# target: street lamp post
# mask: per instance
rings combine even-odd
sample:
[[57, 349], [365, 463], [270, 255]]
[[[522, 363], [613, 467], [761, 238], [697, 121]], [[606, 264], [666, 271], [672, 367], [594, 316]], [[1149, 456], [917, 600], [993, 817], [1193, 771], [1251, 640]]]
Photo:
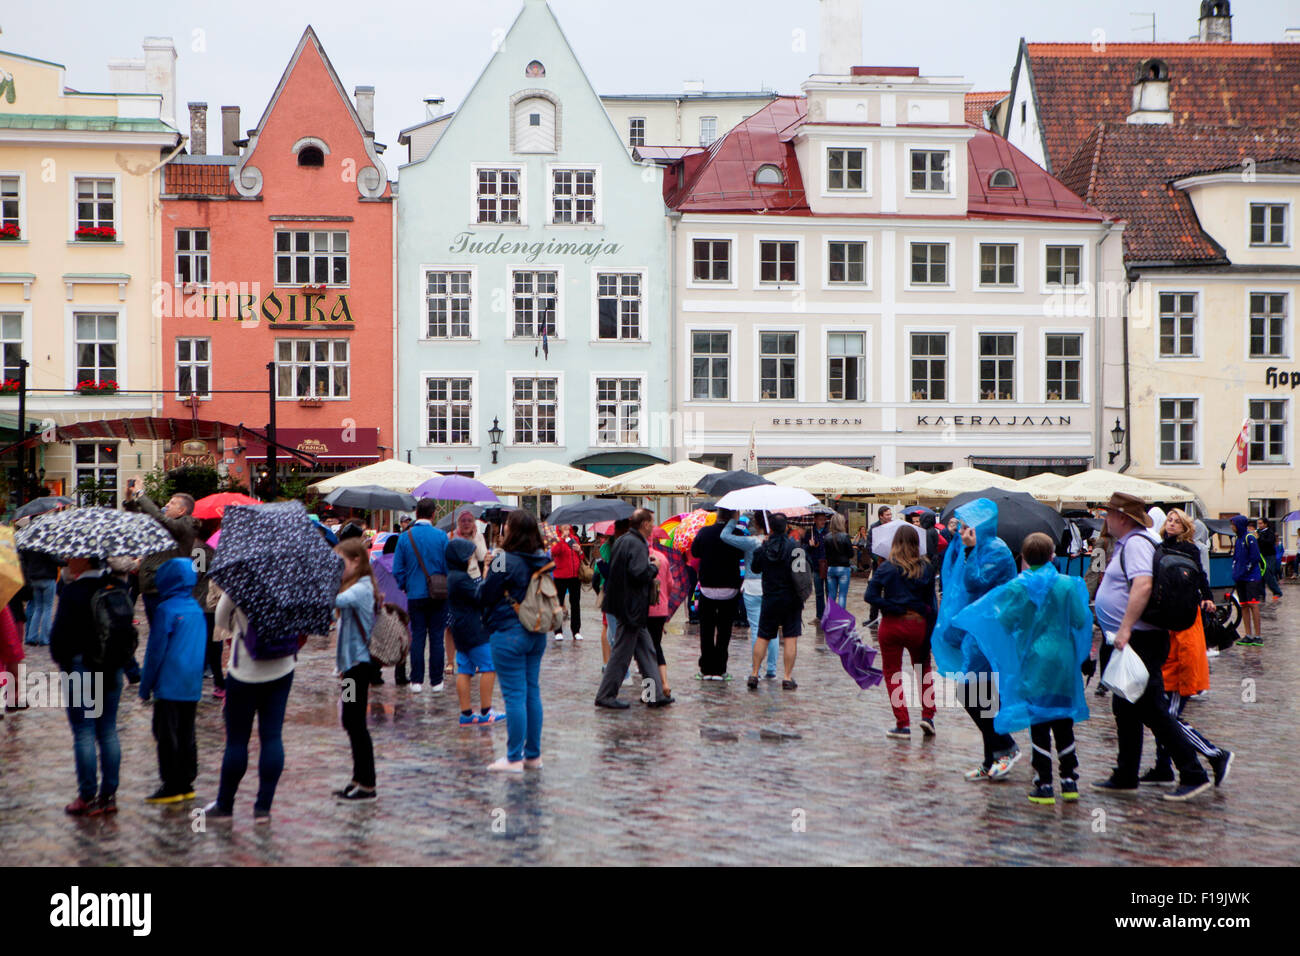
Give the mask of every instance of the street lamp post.
[[1113, 465], [1123, 450], [1123, 444], [1126, 432], [1121, 423], [1119, 418], [1117, 417], [1114, 428], [1110, 432], [1114, 449], [1109, 452], [1108, 464]]
[[492, 453], [492, 464], [498, 464], [498, 454], [504, 433], [500, 427], [498, 417], [494, 416], [493, 425], [488, 431]]

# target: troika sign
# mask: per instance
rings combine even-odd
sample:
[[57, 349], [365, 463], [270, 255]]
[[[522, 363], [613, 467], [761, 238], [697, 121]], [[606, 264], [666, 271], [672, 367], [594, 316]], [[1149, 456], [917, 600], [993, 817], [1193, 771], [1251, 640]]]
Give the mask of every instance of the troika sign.
[[346, 292], [332, 296], [326, 291], [307, 288], [273, 290], [264, 296], [260, 295], [260, 284], [217, 284], [213, 290], [196, 291], [186, 295], [183, 287], [157, 283], [154, 292], [155, 313], [162, 317], [181, 317], [204, 318], [214, 321], [226, 318], [242, 322], [266, 321], [273, 324], [316, 324], [352, 325], [354, 321]]
[[585, 263], [592, 263], [600, 255], [617, 255], [623, 248], [620, 243], [608, 242], [602, 239], [584, 242], [552, 240], [546, 241], [509, 241], [502, 232], [491, 238], [482, 238], [469, 231], [462, 231], [449, 244], [448, 251], [454, 254], [473, 254], [518, 256], [530, 263], [535, 262], [539, 256], [571, 255], [582, 256]]

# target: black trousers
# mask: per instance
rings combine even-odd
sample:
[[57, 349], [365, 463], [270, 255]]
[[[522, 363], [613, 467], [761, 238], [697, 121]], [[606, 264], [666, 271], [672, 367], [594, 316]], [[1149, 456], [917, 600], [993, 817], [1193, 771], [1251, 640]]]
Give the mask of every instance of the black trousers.
[[571, 629], [573, 634], [581, 634], [581, 578], [554, 578], [559, 602], [563, 606], [568, 595], [570, 622]]
[[715, 600], [701, 595], [699, 601], [700, 654], [699, 661], [700, 673], [705, 676], [723, 676], [727, 669], [728, 651], [736, 609], [737, 597], [724, 600]]
[[1168, 711], [1164, 692], [1162, 669], [1169, 652], [1169, 636], [1167, 631], [1134, 630], [1129, 644], [1145, 665], [1149, 676], [1144, 692], [1138, 701], [1131, 703], [1118, 694], [1112, 693], [1112, 711], [1115, 718], [1118, 746], [1118, 752], [1115, 779], [1123, 786], [1137, 785], [1143, 742], [1143, 726], [1150, 729], [1158, 745], [1164, 749], [1178, 769], [1181, 783], [1185, 785], [1204, 782], [1208, 778], [1193, 749], [1179, 729], [1177, 719]]
[[155, 699], [153, 707], [153, 731], [156, 741], [160, 775], [164, 791], [171, 793], [188, 793], [192, 791], [198, 768], [195, 732], [195, 718], [197, 702]]
[[376, 782], [373, 743], [367, 727], [366, 720], [371, 673], [370, 664], [358, 664], [343, 675], [342, 692], [342, 725], [349, 737], [353, 756], [353, 780], [362, 787], [375, 788]]
[[207, 665], [213, 676], [214, 689], [225, 691], [225, 678], [222, 667], [222, 661], [225, 641], [219, 642], [213, 640], [215, 621], [215, 613], [205, 613], [205, 618], [208, 640], [206, 653]]
[[1072, 718], [1063, 718], [1058, 720], [1031, 725], [1030, 734], [1033, 751], [1031, 761], [1037, 781], [1049, 785], [1052, 779], [1051, 745], [1054, 736], [1061, 780], [1076, 779], [1078, 764]]

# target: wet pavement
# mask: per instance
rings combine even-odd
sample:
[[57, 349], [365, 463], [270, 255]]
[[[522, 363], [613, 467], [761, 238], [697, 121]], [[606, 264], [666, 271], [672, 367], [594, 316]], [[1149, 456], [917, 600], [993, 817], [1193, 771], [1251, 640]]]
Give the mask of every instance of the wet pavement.
[[[783, 691], [778, 680], [747, 691], [748, 639], [733, 642], [732, 683], [696, 683], [697, 637], [683, 631], [684, 610], [670, 625], [664, 643], [676, 705], [658, 710], [604, 711], [591, 706], [601, 670], [598, 617], [586, 592], [587, 640], [550, 645], [542, 665], [544, 769], [521, 777], [484, 773], [484, 765], [504, 753], [505, 727], [460, 728], [452, 681], [442, 693], [411, 694], [391, 682], [372, 690], [370, 719], [377, 755], [380, 798], [362, 805], [341, 803], [329, 795], [350, 778], [350, 751], [339, 721], [331, 646], [311, 643], [300, 658], [285, 724], [286, 763], [269, 826], [253, 826], [256, 744], [231, 823], [197, 824], [192, 812], [214, 796], [224, 740], [220, 702], [208, 696], [198, 705], [199, 799], [188, 806], [154, 807], [141, 802], [157, 786], [150, 706], [125, 692], [119, 720], [123, 759], [118, 815], [109, 818], [69, 819], [61, 808], [76, 795], [70, 732], [62, 710], [29, 708], [0, 722], [0, 857], [5, 865], [116, 865], [703, 864], [820, 864], [1295, 865], [1300, 862], [1300, 826], [1295, 822], [1293, 777], [1300, 745], [1295, 694], [1300, 675], [1300, 586], [1291, 585], [1281, 606], [1265, 609], [1263, 648], [1234, 648], [1211, 662], [1212, 692], [1188, 704], [1186, 717], [1213, 740], [1238, 753], [1229, 781], [1209, 798], [1186, 804], [1162, 802], [1159, 787], [1132, 796], [1100, 794], [1086, 785], [1109, 774], [1116, 740], [1108, 701], [1088, 695], [1094, 718], [1077, 727], [1082, 787], [1078, 804], [1029, 805], [1028, 734], [1016, 735], [1025, 755], [1004, 784], [966, 784], [962, 776], [980, 757], [979, 736], [963, 711], [940, 704], [937, 739], [896, 742], [883, 735], [893, 725], [884, 689], [860, 692], [809, 624], [799, 645], [798, 690]], [[864, 581], [854, 578], [850, 609], [862, 619]], [[28, 647], [29, 669], [49, 668], [46, 649]]]

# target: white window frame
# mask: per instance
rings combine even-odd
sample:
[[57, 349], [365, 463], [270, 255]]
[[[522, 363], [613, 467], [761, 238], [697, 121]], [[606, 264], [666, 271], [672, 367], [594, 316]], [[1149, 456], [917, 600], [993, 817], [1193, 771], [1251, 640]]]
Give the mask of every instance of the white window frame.
[[[31, 385], [30, 365], [32, 358], [32, 311], [30, 305], [4, 304], [0, 306], [0, 314], [7, 315], [18, 315], [20, 322], [21, 339], [20, 350], [20, 357], [27, 360], [29, 364], [28, 384]], [[4, 379], [3, 355], [0, 351], [0, 379]]]
[[[418, 340], [422, 342], [434, 342], [442, 344], [463, 343], [475, 343], [479, 341], [479, 302], [478, 265], [462, 264], [421, 264], [418, 269], [419, 284], [417, 292], [417, 299], [420, 304], [420, 322]], [[432, 337], [428, 335], [428, 301], [427, 284], [429, 274], [438, 272], [468, 272], [470, 287], [470, 335], [466, 337]], [[513, 308], [510, 313], [513, 327]]]
[[[977, 326], [971, 328], [971, 354], [972, 358], [971, 377], [974, 403], [981, 406], [1000, 406], [1005, 407], [1028, 404], [1024, 386], [1025, 357], [1024, 352], [1025, 327], [985, 327]], [[981, 397], [980, 384], [980, 335], [1012, 335], [1014, 342], [1014, 381], [1015, 393], [1011, 399], [985, 399]]]
[[65, 308], [65, 340], [68, 344], [66, 351], [67, 357], [66, 372], [69, 388], [75, 388], [78, 380], [77, 342], [76, 335], [76, 316], [80, 314], [112, 314], [116, 316], [116, 356], [117, 366], [116, 379], [119, 392], [128, 390], [128, 354], [127, 344], [129, 337], [126, 333], [128, 317], [124, 307], [92, 303], [69, 305]]
[[[295, 402], [304, 399], [329, 402], [347, 402], [356, 399], [355, 381], [353, 375], [355, 352], [351, 338], [342, 336], [305, 336], [293, 337], [287, 335], [273, 339], [273, 355], [276, 365], [277, 382], [276, 387], [276, 401]], [[281, 361], [279, 357], [279, 345], [283, 342], [293, 343], [310, 342], [313, 346], [320, 341], [330, 341], [330, 358], [327, 363], [332, 369], [340, 364], [334, 360], [334, 342], [342, 341], [348, 344], [347, 368], [348, 372], [348, 389], [346, 395], [337, 396], [332, 394], [324, 396], [283, 395], [279, 394], [279, 371], [287, 364], [295, 369], [303, 364], [296, 357], [287, 363]], [[313, 369], [320, 363], [313, 357], [309, 364]], [[315, 377], [313, 373], [312, 380], [313, 392], [315, 385]], [[333, 376], [331, 372], [331, 391], [333, 386]], [[294, 378], [296, 390], [296, 375]]]
[[[711, 324], [713, 325], [687, 325], [684, 330], [686, 346], [683, 350], [685, 363], [683, 403], [722, 405], [738, 401], [737, 392], [738, 378], [737, 355], [739, 328], [735, 325]], [[724, 333], [728, 335], [728, 397], [724, 399], [709, 398], [705, 399], [694, 398], [693, 385], [693, 336], [697, 333]]]
[[[1154, 433], [1154, 460], [1157, 466], [1163, 468], [1200, 468], [1203, 456], [1205, 399], [1203, 395], [1185, 393], [1157, 394], [1153, 403]], [[1165, 401], [1183, 401], [1192, 400], [1196, 402], [1196, 424], [1194, 448], [1195, 455], [1193, 461], [1181, 462], [1167, 462], [1162, 457], [1162, 437], [1161, 427], [1162, 423], [1161, 404]]]
[[[1089, 350], [1090, 344], [1087, 329], [1082, 327], [1045, 327], [1039, 329], [1040, 385], [1040, 399], [1043, 404], [1052, 407], [1062, 406], [1075, 407], [1090, 404], [1089, 360]], [[1076, 335], [1080, 337], [1080, 368], [1079, 383], [1080, 399], [1073, 401], [1064, 398], [1048, 401], [1047, 364], [1049, 357], [1047, 353], [1047, 339], [1049, 335]]]
[[[686, 236], [686, 252], [685, 275], [687, 279], [686, 286], [691, 289], [721, 289], [734, 290], [738, 289], [739, 257], [737, 253], [739, 241], [739, 235], [735, 233], [693, 233]], [[729, 281], [704, 280], [697, 280], [694, 276], [694, 243], [698, 241], [725, 241], [729, 243]]]
[[[629, 148], [633, 148], [646, 145], [646, 126], [647, 118], [643, 116], [631, 116], [627, 118], [628, 122], [628, 132], [627, 139]], [[632, 142], [632, 135], [633, 129], [632, 124], [637, 122], [641, 123], [641, 128], [640, 133], [641, 143], [636, 143]]]
[[[1245, 362], [1266, 363], [1291, 360], [1294, 353], [1294, 335], [1295, 319], [1293, 313], [1294, 298], [1291, 291], [1283, 288], [1247, 288], [1244, 294], [1244, 336], [1243, 353]], [[1262, 295], [1269, 296], [1280, 295], [1284, 297], [1283, 354], [1274, 356], [1252, 356], [1251, 351], [1251, 320], [1252, 314], [1251, 295]]]
[[[872, 399], [872, 378], [871, 373], [872, 367], [871, 329], [862, 325], [852, 326], [827, 325], [822, 327], [821, 333], [823, 367], [824, 373], [821, 390], [821, 401], [834, 406], [854, 406], [869, 403]], [[829, 364], [832, 357], [829, 350], [829, 337], [834, 334], [854, 334], [862, 336], [863, 350], [861, 357], [861, 397], [855, 400], [849, 399], [832, 399], [830, 393], [830, 373]]]
[[[787, 405], [793, 403], [805, 402], [808, 378], [806, 367], [808, 356], [807, 339], [808, 327], [802, 325], [762, 323], [754, 326], [752, 340], [752, 400], [760, 407]], [[764, 333], [794, 333], [796, 337], [795, 368], [796, 382], [795, 397], [791, 399], [774, 398], [766, 399], [762, 397], [762, 380], [761, 361], [762, 357], [761, 338]]]
[[[905, 403], [915, 402], [927, 407], [947, 405], [956, 403], [954, 396], [955, 378], [956, 326], [926, 325], [908, 325], [903, 327], [902, 333], [905, 338], [906, 348], [903, 353], [902, 393], [906, 396]], [[911, 336], [915, 334], [928, 335], [945, 335], [947, 347], [945, 355], [945, 387], [946, 397], [942, 399], [927, 398], [923, 399], [912, 398], [911, 362], [913, 358]]]
[[[972, 241], [973, 256], [972, 261], [972, 291], [979, 293], [1019, 293], [1024, 291], [1025, 258], [1023, 237], [975, 236]], [[1003, 285], [983, 285], [981, 279], [981, 250], [984, 245], [1011, 246], [1015, 247], [1015, 280], [1013, 284]]]
[[[828, 234], [823, 237], [822, 250], [822, 291], [844, 290], [863, 291], [871, 291], [873, 275], [872, 260], [874, 245], [871, 237]], [[829, 246], [833, 242], [860, 243], [864, 245], [863, 269], [864, 277], [862, 282], [832, 282], [830, 278], [831, 259]]]
[[[550, 449], [562, 449], [566, 447], [565, 438], [565, 373], [561, 371], [534, 370], [536, 371], [506, 371], [506, 392], [507, 422], [505, 443], [508, 447]], [[535, 380], [541, 378], [556, 379], [556, 415], [555, 419], [556, 443], [522, 443], [517, 440], [515, 430], [514, 405], [514, 387], [516, 380], [523, 379]], [[425, 403], [427, 413], [427, 399]]]
[[[1204, 315], [1205, 289], [1198, 286], [1166, 286], [1164, 287], [1152, 287], [1153, 325], [1153, 357], [1156, 362], [1176, 363], [1199, 362], [1202, 358], [1202, 346], [1205, 322]], [[1193, 353], [1189, 355], [1164, 355], [1161, 351], [1161, 298], [1163, 294], [1181, 295], [1190, 294], [1195, 296], [1195, 313], [1193, 329]]]
[[[305, 281], [294, 279], [283, 282], [278, 277], [278, 264], [282, 255], [287, 255], [291, 261], [291, 272], [296, 272], [296, 266], [292, 261], [304, 254], [294, 248], [294, 235], [302, 233], [312, 236], [319, 233], [327, 233], [330, 237], [330, 250], [324, 253], [329, 262], [329, 272], [330, 280], [323, 284], [329, 289], [350, 289], [353, 272], [351, 254], [353, 247], [352, 229], [336, 227], [347, 224], [327, 223], [327, 228], [274, 228], [273, 233], [273, 266], [274, 288], [300, 289], [303, 285], [321, 285], [313, 277]], [[337, 233], [347, 234], [347, 250], [341, 254], [346, 261], [347, 269], [347, 282], [339, 283], [332, 282], [334, 261], [340, 254], [333, 251], [333, 236]], [[282, 253], [278, 247], [278, 238], [279, 234], [289, 234], [291, 250], [287, 253]], [[314, 259], [321, 255], [320, 251], [310, 247], [305, 254], [312, 261], [311, 270], [314, 274]], [[315, 243], [313, 237], [309, 242], [309, 246]], [[208, 244], [211, 246], [211, 235]]]
[[[529, 226], [527, 181], [528, 175], [528, 167], [525, 163], [511, 162], [474, 162], [470, 164], [469, 183], [469, 210], [468, 221], [470, 228], [488, 227], [515, 230]], [[519, 176], [519, 223], [480, 222], [478, 215], [478, 191], [480, 170], [508, 170], [517, 172]]]
[[[904, 147], [904, 196], [908, 198], [955, 198], [957, 173], [955, 165], [956, 150], [950, 145], [915, 143], [906, 143]], [[911, 160], [913, 152], [947, 152], [945, 167], [947, 174], [946, 191], [924, 190], [913, 190], [911, 179]]]
[[[826, 198], [871, 198], [873, 194], [872, 182], [873, 166], [872, 150], [869, 144], [860, 142], [828, 142], [821, 144], [821, 197]], [[829, 154], [831, 150], [852, 150], [864, 152], [863, 189], [832, 189], [829, 181], [830, 173]]]
[[[1047, 295], [1057, 295], [1063, 293], [1073, 295], [1082, 295], [1092, 287], [1090, 283], [1090, 256], [1089, 243], [1082, 240], [1050, 238], [1041, 238], [1038, 244], [1038, 275], [1039, 293]], [[1072, 286], [1049, 283], [1046, 276], [1048, 247], [1075, 247], [1080, 249], [1080, 276], [1078, 285]]]
[[[603, 187], [602, 164], [553, 162], [546, 165], [547, 188], [547, 205], [544, 220], [547, 227], [560, 228], [591, 228], [604, 225], [603, 214]], [[593, 222], [558, 222], [554, 220], [555, 176], [556, 171], [593, 172]]]
[[[173, 279], [176, 286], [193, 286], [201, 288], [206, 288], [212, 285], [212, 230], [207, 227], [178, 227], [173, 230]], [[191, 262], [191, 270], [193, 274], [193, 264], [200, 257], [207, 262], [207, 280], [183, 282], [180, 273], [179, 264], [182, 256], [188, 257]], [[183, 231], [192, 234], [201, 232], [207, 234], [207, 249], [200, 253], [193, 249], [183, 251], [179, 249], [179, 236]]]
[[83, 446], [97, 447], [102, 445], [113, 444], [117, 450], [117, 461], [113, 467], [116, 477], [115, 486], [113, 491], [115, 503], [119, 503], [121, 499], [123, 456], [122, 440], [115, 439], [93, 441], [79, 441], [73, 442], [70, 467], [72, 481], [71, 496], [76, 500], [81, 501], [78, 490], [80, 483], [79, 471], [86, 468], [93, 470], [97, 483], [100, 479], [100, 472], [106, 466], [98, 461], [98, 449], [95, 453], [96, 461], [91, 465], [84, 465], [77, 462], [76, 449]]
[[[806, 253], [804, 236], [756, 235], [753, 238], [753, 287], [755, 291], [776, 291], [780, 292], [801, 291], [805, 288]], [[796, 246], [796, 278], [794, 282], [762, 282], [761, 277], [761, 247], [764, 242], [774, 242], [783, 243], [794, 242]]]
[[[719, 118], [717, 115], [702, 115], [698, 117], [699, 137], [699, 145], [706, 149], [720, 138], [718, 122]], [[713, 137], [707, 142], [705, 142], [704, 124], [706, 120], [711, 120], [713, 124]]]
[[[1244, 397], [1243, 420], [1250, 417], [1250, 402], [1255, 401], [1281, 401], [1285, 403], [1286, 427], [1284, 432], [1285, 448], [1285, 459], [1274, 461], [1249, 461], [1249, 468], [1290, 468], [1294, 459], [1295, 424], [1294, 417], [1295, 406], [1290, 393], [1275, 392], [1271, 394], [1257, 395], [1248, 395]], [[1256, 423], [1252, 418], [1251, 436]]]
[[506, 341], [530, 341], [540, 339], [540, 335], [526, 336], [515, 336], [514, 278], [517, 272], [554, 272], [556, 276], [556, 287], [555, 291], [556, 303], [556, 333], [551, 339], [551, 343], [564, 342], [566, 333], [564, 315], [566, 297], [565, 292], [565, 269], [563, 265], [546, 263], [512, 264], [506, 266]]
[[114, 218], [115, 242], [121, 243], [123, 239], [122, 220], [122, 186], [120, 174], [104, 171], [74, 171], [67, 174], [69, 177], [68, 242], [83, 244], [76, 239], [75, 233], [78, 227], [77, 204], [77, 181], [83, 179], [113, 180], [114, 185]]
[[[591, 312], [590, 331], [592, 344], [608, 345], [613, 344], [644, 343], [649, 342], [649, 298], [648, 267], [602, 267], [592, 266], [590, 276]], [[639, 333], [637, 337], [631, 338], [618, 337], [612, 338], [599, 338], [599, 307], [600, 299], [598, 278], [600, 274], [637, 275], [640, 279], [640, 312]]]
[[[593, 448], [649, 448], [649, 412], [648, 375], [644, 372], [612, 370], [600, 372], [594, 371], [590, 372], [589, 385], [589, 396], [591, 403], [591, 414], [589, 420], [589, 445]], [[638, 421], [638, 441], [634, 443], [612, 443], [599, 441], [599, 429], [598, 394], [597, 383], [598, 379], [634, 379], [640, 381], [640, 396], [641, 404]]]
[[[180, 399], [181, 377], [180, 372], [183, 365], [192, 369], [203, 366], [207, 368], [207, 390], [202, 392], [195, 391], [193, 396], [204, 399], [210, 399], [212, 394], [214, 365], [213, 358], [213, 344], [210, 336], [195, 336], [185, 335], [175, 337], [173, 344], [174, 387], [177, 391], [177, 398]], [[193, 343], [202, 341], [207, 343], [208, 355], [206, 362], [198, 362], [193, 359], [183, 362], [180, 357], [180, 345], [182, 341]]]
[[20, 233], [18, 243], [26, 242], [29, 238], [28, 233], [28, 200], [26, 184], [26, 171], [0, 169], [0, 177], [7, 178], [16, 178], [18, 182], [18, 222]]
[[[1245, 244], [1247, 249], [1272, 250], [1283, 250], [1292, 248], [1294, 231], [1293, 218], [1293, 202], [1287, 197], [1268, 198], [1255, 196], [1249, 198], [1246, 203]], [[1252, 209], [1256, 206], [1284, 206], [1284, 238], [1282, 243], [1278, 244], [1268, 243], [1256, 244], [1251, 242], [1251, 221]]]
[[[479, 371], [475, 370], [454, 369], [456, 370], [427, 370], [419, 372], [420, 433], [418, 437], [418, 447], [431, 449], [452, 448], [470, 451], [479, 451], [481, 440], [479, 434], [480, 410]], [[453, 378], [470, 379], [470, 442], [466, 444], [430, 444], [428, 440], [430, 418], [429, 414], [428, 383], [430, 379], [455, 379]]]
[[[904, 291], [927, 292], [952, 292], [956, 290], [956, 254], [957, 244], [954, 236], [904, 236], [902, 242], [904, 254], [901, 265], [904, 271]], [[913, 284], [911, 270], [911, 248], [913, 244], [947, 245], [947, 285], [927, 284]]]

